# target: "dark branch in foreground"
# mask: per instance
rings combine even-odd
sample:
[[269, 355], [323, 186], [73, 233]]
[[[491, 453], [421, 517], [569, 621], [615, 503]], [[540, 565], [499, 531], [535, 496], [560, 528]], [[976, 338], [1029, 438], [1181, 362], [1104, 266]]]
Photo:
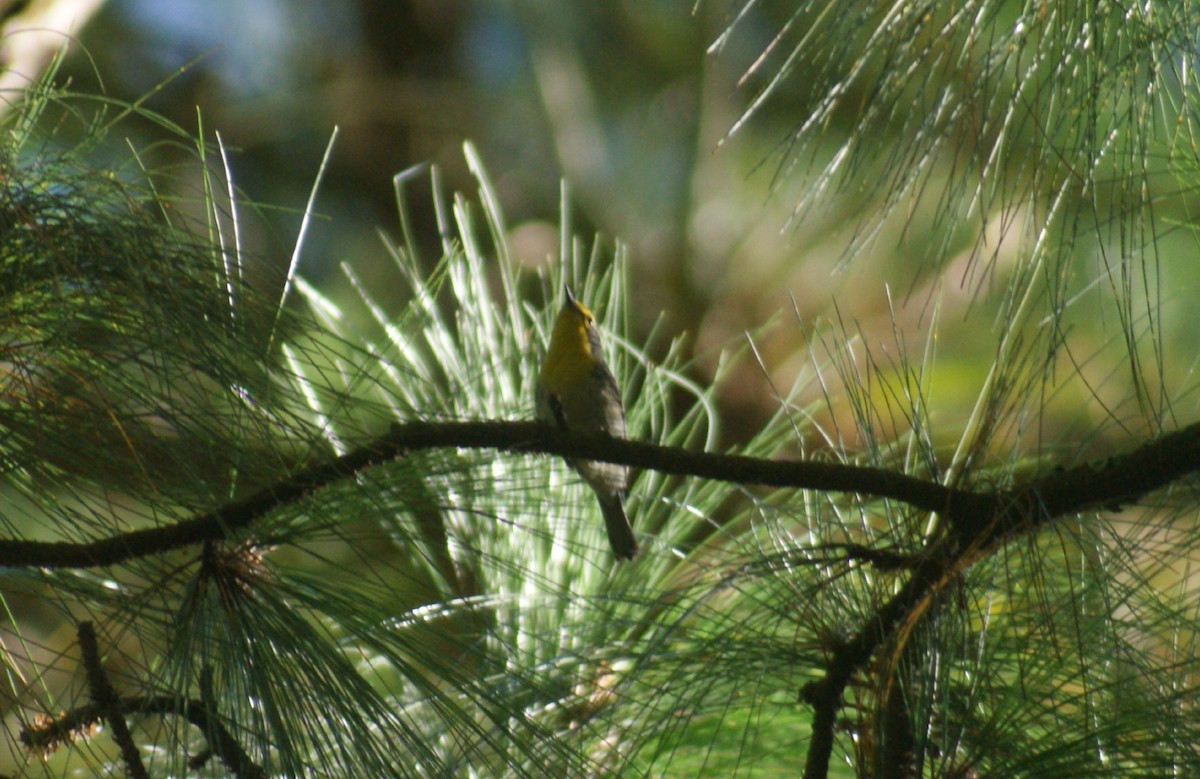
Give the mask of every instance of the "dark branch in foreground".
[[[208, 746], [208, 754], [215, 755], [238, 779], [264, 779], [266, 773], [251, 758], [223, 725], [209, 714], [208, 708], [202, 701], [175, 698], [170, 696], [125, 698], [118, 702], [124, 714], [151, 716], [175, 715], [185, 719], [205, 735]], [[47, 718], [22, 730], [19, 737], [24, 747], [40, 754], [50, 752], [62, 744], [68, 743], [106, 717], [102, 706], [94, 702], [59, 715], [52, 719]]]
[[913, 618], [958, 573], [1009, 539], [1032, 533], [1056, 519], [1099, 508], [1114, 510], [1147, 494], [1200, 471], [1200, 424], [1194, 424], [1099, 464], [1064, 469], [998, 494], [972, 493], [990, 504], [986, 510], [975, 513], [950, 513], [951, 533], [927, 552], [907, 583], [847, 642], [836, 650], [827, 664], [825, 678], [805, 685], [800, 697], [814, 707], [813, 730], [803, 779], [825, 779], [832, 754], [836, 717], [843, 704], [843, 693], [852, 676], [865, 667], [881, 644], [888, 640], [903, 621]]
[[852, 493], [899, 501], [918, 509], [943, 514], [960, 540], [998, 538], [1027, 526], [1038, 517], [1048, 518], [1126, 503], [1200, 469], [1200, 424], [1172, 433], [1098, 466], [1080, 465], [1002, 492], [970, 492], [884, 469], [836, 463], [771, 460], [734, 455], [690, 451], [643, 442], [569, 433], [533, 422], [482, 421], [476, 422], [413, 422], [395, 425], [388, 434], [343, 456], [309, 468], [249, 496], [174, 524], [129, 532], [90, 542], [45, 542], [14, 539], [0, 540], [0, 565], [14, 567], [65, 568], [103, 567], [233, 536], [267, 514], [338, 481], [412, 451], [440, 448], [490, 449], [580, 457], [619, 463], [669, 474], [773, 487]]
[[109, 726], [113, 739], [118, 745], [128, 774], [135, 779], [150, 779], [124, 716], [124, 709], [103, 668], [94, 628], [90, 622], [79, 622], [77, 633], [83, 663], [93, 704]]

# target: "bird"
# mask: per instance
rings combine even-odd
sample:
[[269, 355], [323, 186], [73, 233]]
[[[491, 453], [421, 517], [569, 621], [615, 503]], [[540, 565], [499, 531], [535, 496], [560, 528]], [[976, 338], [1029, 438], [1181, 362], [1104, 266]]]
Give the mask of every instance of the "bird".
[[[599, 334], [593, 313], [573, 296], [568, 286], [564, 284], [565, 299], [554, 324], [549, 345], [540, 370], [537, 391], [537, 415], [541, 421], [564, 430], [606, 434], [616, 438], [626, 438], [626, 422], [620, 388], [603, 358]], [[625, 465], [570, 458], [566, 458], [569, 465], [576, 470], [597, 496], [612, 551], [618, 561], [634, 559], [638, 545], [623, 505], [628, 484], [628, 470]]]

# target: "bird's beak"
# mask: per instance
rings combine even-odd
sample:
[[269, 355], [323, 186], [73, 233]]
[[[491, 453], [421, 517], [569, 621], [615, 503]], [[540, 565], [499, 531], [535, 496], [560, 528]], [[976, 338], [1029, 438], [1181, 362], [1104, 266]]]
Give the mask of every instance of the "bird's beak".
[[565, 294], [566, 302], [575, 305], [576, 301], [568, 285], [564, 281], [563, 288]]

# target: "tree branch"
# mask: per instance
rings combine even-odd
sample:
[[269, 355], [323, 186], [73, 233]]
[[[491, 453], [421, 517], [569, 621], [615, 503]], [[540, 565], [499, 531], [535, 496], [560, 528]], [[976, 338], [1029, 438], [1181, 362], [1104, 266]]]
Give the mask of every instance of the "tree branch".
[[90, 621], [82, 621], [77, 628], [77, 635], [93, 704], [106, 721], [119, 748], [129, 776], [139, 779], [150, 779], [124, 717], [124, 707], [104, 671], [94, 629]]
[[1200, 424], [1169, 434], [1103, 464], [1064, 469], [1011, 490], [991, 493], [966, 491], [884, 469], [836, 463], [774, 460], [686, 450], [649, 443], [567, 432], [534, 422], [477, 421], [469, 422], [412, 422], [395, 425], [386, 435], [343, 456], [302, 471], [252, 495], [171, 525], [128, 532], [91, 542], [47, 542], [12, 539], [0, 540], [0, 565], [15, 567], [68, 568], [103, 567], [231, 536], [267, 514], [338, 481], [412, 451], [439, 448], [495, 449], [528, 454], [540, 453], [608, 461], [669, 474], [775, 487], [853, 493], [900, 501], [919, 509], [945, 515], [959, 540], [995, 542], [1009, 534], [1059, 516], [1129, 502], [1200, 469]]
[[878, 647], [892, 636], [899, 624], [917, 619], [945, 583], [999, 545], [1019, 535], [1031, 533], [1058, 518], [1097, 508], [1115, 509], [1200, 470], [1200, 424], [1194, 424], [1097, 465], [1089, 464], [1060, 470], [1007, 491], [993, 494], [971, 493], [990, 502], [992, 509], [975, 514], [960, 511], [951, 513], [952, 530], [949, 536], [929, 551], [900, 590], [882, 606], [851, 640], [834, 651], [822, 679], [805, 685], [800, 697], [814, 707], [813, 730], [803, 779], [825, 779], [833, 747], [836, 716], [842, 707], [844, 690], [851, 677], [868, 663]]
[[[182, 699], [171, 696], [125, 698], [119, 701], [120, 709], [127, 714], [150, 715], [175, 715], [185, 719], [204, 734], [210, 754], [215, 755], [238, 779], [263, 779], [266, 775], [263, 769], [254, 762], [228, 730], [209, 712], [209, 708], [202, 700]], [[45, 753], [71, 740], [75, 734], [86, 731], [107, 715], [100, 704], [94, 702], [61, 714], [53, 719], [46, 718], [22, 730], [19, 737], [25, 747], [39, 753]]]

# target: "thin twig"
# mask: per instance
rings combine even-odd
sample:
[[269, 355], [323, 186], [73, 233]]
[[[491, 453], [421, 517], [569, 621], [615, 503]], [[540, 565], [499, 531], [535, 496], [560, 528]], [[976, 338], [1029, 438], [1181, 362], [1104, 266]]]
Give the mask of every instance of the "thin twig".
[[[171, 696], [133, 697], [118, 701], [121, 710], [127, 714], [152, 715], [173, 715], [183, 717], [204, 735], [210, 753], [216, 756], [238, 779], [265, 779], [266, 773], [249, 755], [203, 701], [194, 699], [182, 699]], [[100, 703], [93, 702], [21, 730], [19, 739], [28, 749], [42, 753], [70, 740], [73, 734], [83, 731], [107, 717]]]
[[81, 657], [86, 673], [91, 698], [110, 729], [114, 741], [119, 747], [128, 775], [137, 779], [150, 779], [124, 717], [125, 711], [121, 701], [104, 671], [95, 632], [91, 622], [83, 621], [77, 626], [77, 636], [81, 651]]

